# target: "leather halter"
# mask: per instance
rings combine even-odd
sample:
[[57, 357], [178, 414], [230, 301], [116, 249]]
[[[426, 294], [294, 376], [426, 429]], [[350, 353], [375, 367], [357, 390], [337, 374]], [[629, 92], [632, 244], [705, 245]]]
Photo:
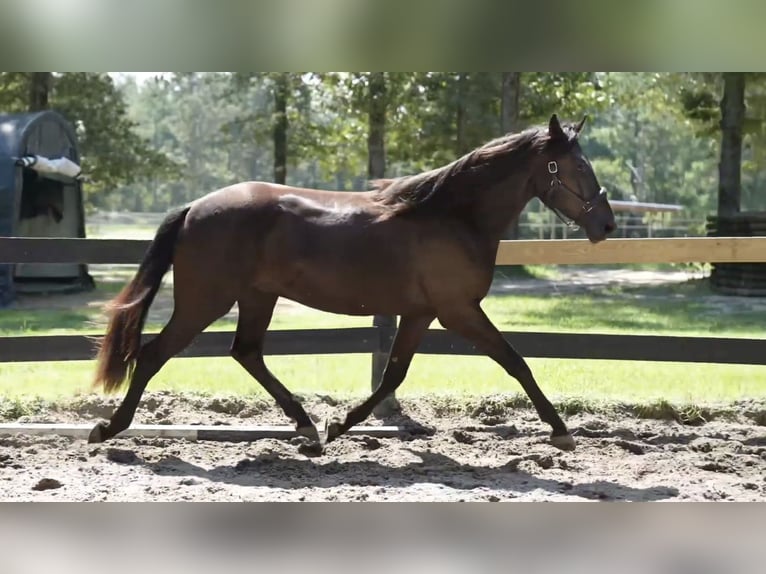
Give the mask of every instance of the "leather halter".
[[[576, 223], [582, 216], [590, 212], [596, 205], [607, 201], [607, 192], [605, 188], [600, 188], [599, 193], [592, 199], [587, 201], [564, 184], [558, 176], [558, 165], [556, 161], [550, 161], [548, 164], [548, 171], [552, 178], [549, 187], [545, 192], [541, 198], [544, 204], [551, 209], [562, 222], [569, 228], [573, 230], [578, 230], [580, 226]], [[548, 199], [551, 193], [559, 187], [574, 196], [581, 203], [581, 207], [578, 213], [574, 218], [570, 218], [563, 213], [559, 208], [549, 203]]]

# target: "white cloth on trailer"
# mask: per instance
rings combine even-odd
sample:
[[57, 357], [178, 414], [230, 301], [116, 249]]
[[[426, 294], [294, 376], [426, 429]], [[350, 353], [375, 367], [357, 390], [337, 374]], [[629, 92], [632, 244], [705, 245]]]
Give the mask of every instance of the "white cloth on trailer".
[[52, 159], [37, 155], [28, 155], [16, 159], [16, 164], [21, 166], [30, 168], [43, 174], [58, 174], [75, 179], [81, 177], [81, 169], [79, 165], [64, 157]]

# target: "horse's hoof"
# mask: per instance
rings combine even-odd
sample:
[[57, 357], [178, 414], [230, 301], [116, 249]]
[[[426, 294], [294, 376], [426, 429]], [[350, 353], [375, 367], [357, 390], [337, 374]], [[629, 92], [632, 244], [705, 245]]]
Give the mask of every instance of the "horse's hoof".
[[325, 421], [323, 436], [321, 441], [323, 445], [326, 445], [345, 432], [342, 422], [336, 418]]
[[303, 455], [309, 457], [318, 457], [324, 454], [324, 444], [318, 441], [313, 441], [309, 442], [303, 443], [298, 447], [298, 452]]
[[373, 410], [373, 416], [378, 419], [386, 419], [394, 415], [402, 413], [402, 407], [399, 401], [393, 396], [388, 396], [381, 401]]
[[320, 435], [318, 430], [315, 425], [311, 424], [310, 426], [306, 426], [296, 427], [296, 432], [300, 435], [309, 439], [313, 443], [320, 443]]
[[550, 441], [553, 446], [563, 451], [572, 451], [576, 449], [576, 444], [574, 439], [571, 434], [567, 433], [568, 434], [552, 436], [551, 437]]
[[101, 422], [97, 423], [91, 431], [88, 438], [88, 443], [103, 443], [105, 439], [104, 436], [109, 423]]

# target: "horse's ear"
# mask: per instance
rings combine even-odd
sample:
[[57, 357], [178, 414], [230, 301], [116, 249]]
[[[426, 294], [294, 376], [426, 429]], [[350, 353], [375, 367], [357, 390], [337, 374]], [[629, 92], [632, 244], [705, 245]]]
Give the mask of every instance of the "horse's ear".
[[574, 129], [576, 136], [580, 136], [579, 135], [585, 123], [588, 118], [587, 113], [578, 124], [577, 123]]
[[556, 114], [552, 114], [549, 124], [549, 135], [551, 140], [566, 139], [566, 135], [563, 130]]

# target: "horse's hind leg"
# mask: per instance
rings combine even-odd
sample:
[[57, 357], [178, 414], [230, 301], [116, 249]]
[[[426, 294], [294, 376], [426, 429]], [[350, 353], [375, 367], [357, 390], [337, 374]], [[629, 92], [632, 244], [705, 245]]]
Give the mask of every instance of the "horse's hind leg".
[[270, 372], [265, 363], [263, 355], [263, 345], [264, 337], [272, 316], [278, 297], [274, 295], [256, 292], [238, 300], [239, 316], [236, 334], [230, 353], [264, 388], [276, 401], [286, 415], [294, 421], [298, 432], [318, 443], [319, 438], [316, 428], [302, 406], [285, 386]]
[[185, 302], [176, 297], [176, 305], [171, 319], [157, 336], [141, 347], [125, 398], [110, 419], [109, 423], [99, 422], [90, 433], [89, 442], [102, 442], [116, 435], [129, 427], [133, 419], [141, 397], [149, 381], [169, 359], [180, 352], [192, 342], [195, 337], [211, 323], [226, 313], [233, 306], [233, 301], [225, 299], [219, 294], [204, 299], [204, 304], [194, 301]]

